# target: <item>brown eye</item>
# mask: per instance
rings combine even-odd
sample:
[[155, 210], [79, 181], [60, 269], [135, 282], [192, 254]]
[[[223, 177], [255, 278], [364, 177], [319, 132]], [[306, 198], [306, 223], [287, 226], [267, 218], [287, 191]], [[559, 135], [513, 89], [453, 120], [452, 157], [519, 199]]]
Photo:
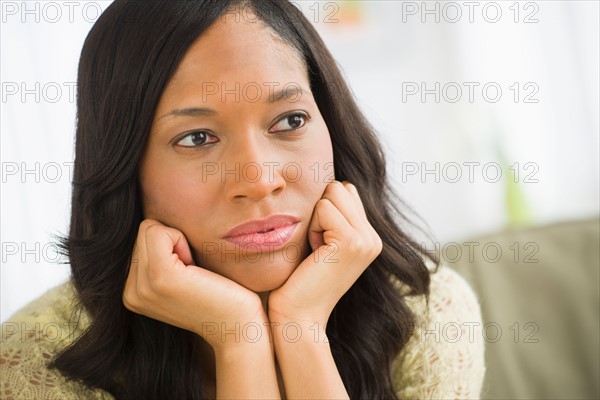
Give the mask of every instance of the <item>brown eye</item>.
[[212, 142], [207, 142], [212, 135], [204, 131], [195, 131], [189, 133], [182, 138], [178, 142], [177, 140], [177, 145], [185, 147], [198, 147]]
[[296, 129], [300, 127], [304, 124], [304, 120], [302, 116], [295, 114], [297, 115], [292, 115], [288, 117], [287, 118], [287, 122], [289, 126], [293, 129]]
[[285, 116], [272, 127], [269, 131], [274, 132], [296, 130], [304, 126], [309, 118], [306, 114], [297, 112], [298, 113], [289, 114]]

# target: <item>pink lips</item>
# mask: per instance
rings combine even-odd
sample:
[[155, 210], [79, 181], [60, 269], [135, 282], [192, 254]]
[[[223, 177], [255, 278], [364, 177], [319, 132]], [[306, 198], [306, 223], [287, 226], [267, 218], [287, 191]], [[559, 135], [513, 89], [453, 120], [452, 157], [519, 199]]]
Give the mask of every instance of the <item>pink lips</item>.
[[265, 219], [252, 221], [239, 225], [228, 231], [223, 238], [232, 243], [243, 246], [249, 249], [264, 250], [273, 250], [287, 243], [291, 238], [297, 226], [298, 220], [294, 217], [287, 215], [274, 215]]

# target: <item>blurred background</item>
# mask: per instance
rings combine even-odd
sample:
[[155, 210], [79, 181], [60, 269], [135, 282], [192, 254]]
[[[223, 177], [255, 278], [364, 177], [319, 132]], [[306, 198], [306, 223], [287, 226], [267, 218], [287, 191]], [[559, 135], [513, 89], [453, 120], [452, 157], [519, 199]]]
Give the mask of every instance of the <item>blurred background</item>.
[[[563, 1], [448, 2], [444, 1], [298, 1], [294, 2], [314, 24], [342, 68], [361, 107], [379, 133], [387, 154], [389, 175], [395, 189], [425, 223], [435, 239], [427, 247], [464, 275], [479, 296], [486, 325], [494, 328], [486, 338], [488, 371], [483, 396], [490, 398], [598, 398], [600, 305], [598, 297], [599, 151], [599, 1]], [[1, 230], [2, 251], [0, 320], [6, 321], [17, 309], [68, 277], [69, 271], [57, 254], [52, 234], [67, 232], [75, 118], [75, 85], [79, 54], [87, 32], [110, 1], [82, 2], [3, 2], [0, 49], [2, 92], [1, 117], [1, 155], [2, 159]]]

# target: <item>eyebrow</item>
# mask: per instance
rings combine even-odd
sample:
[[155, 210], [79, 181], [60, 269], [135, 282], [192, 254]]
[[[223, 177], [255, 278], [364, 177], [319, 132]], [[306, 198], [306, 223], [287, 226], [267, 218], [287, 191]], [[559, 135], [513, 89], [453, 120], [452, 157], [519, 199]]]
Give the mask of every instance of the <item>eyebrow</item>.
[[[283, 101], [297, 98], [294, 102], [298, 102], [304, 91], [299, 85], [295, 85], [286, 88], [286, 87], [278, 89], [270, 93], [265, 103], [272, 104]], [[214, 109], [203, 107], [187, 107], [189, 108], [174, 109], [158, 118], [159, 119], [169, 116], [177, 117], [182, 116], [194, 117], [199, 116], [214, 116], [219, 113]]]
[[[287, 88], [283, 88], [275, 90], [269, 97], [267, 100], [267, 103], [274, 103], [293, 98], [297, 97], [301, 97], [303, 93], [303, 89], [298, 85], [294, 85]], [[296, 102], [300, 99], [298, 98]]]

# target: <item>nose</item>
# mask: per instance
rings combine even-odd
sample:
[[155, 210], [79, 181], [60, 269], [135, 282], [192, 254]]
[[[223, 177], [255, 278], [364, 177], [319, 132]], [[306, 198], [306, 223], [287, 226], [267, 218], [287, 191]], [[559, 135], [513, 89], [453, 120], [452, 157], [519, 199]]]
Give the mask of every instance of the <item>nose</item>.
[[287, 183], [281, 172], [283, 166], [281, 161], [277, 160], [275, 153], [269, 146], [259, 140], [245, 140], [244, 143], [239, 143], [232, 151], [228, 161], [221, 164], [224, 169], [221, 174], [224, 180], [226, 196], [229, 201], [238, 203], [244, 199], [258, 201], [271, 195], [277, 195], [285, 190]]

